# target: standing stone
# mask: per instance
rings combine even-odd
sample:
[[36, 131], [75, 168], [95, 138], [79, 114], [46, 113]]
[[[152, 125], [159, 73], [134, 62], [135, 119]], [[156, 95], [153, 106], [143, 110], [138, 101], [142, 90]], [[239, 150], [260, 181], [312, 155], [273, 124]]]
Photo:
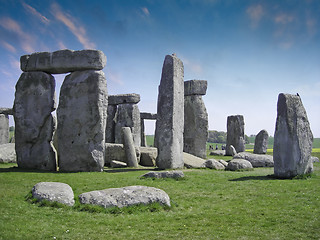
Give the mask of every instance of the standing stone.
[[122, 139], [122, 135], [121, 131], [122, 127], [129, 127], [131, 128], [134, 144], [135, 146], [140, 147], [141, 145], [141, 127], [140, 112], [137, 104], [133, 104], [129, 103], [127, 104], [119, 104], [117, 108], [116, 116], [115, 117], [116, 121], [115, 128], [115, 143], [123, 143]]
[[226, 155], [228, 156], [232, 156], [232, 151], [229, 145], [233, 145], [237, 153], [238, 152], [243, 152], [245, 151], [245, 147], [244, 126], [244, 119], [242, 115], [236, 115], [232, 116], [228, 116], [227, 121], [227, 136], [226, 151]]
[[208, 116], [205, 105], [203, 101], [202, 97], [206, 92], [207, 85], [207, 81], [201, 80], [192, 80], [184, 82], [185, 97], [184, 98], [184, 152], [192, 154], [201, 158], [206, 158], [206, 144], [208, 137]]
[[313, 164], [311, 160], [311, 155], [313, 139], [313, 135], [311, 131], [306, 112], [301, 100], [299, 96], [281, 93], [278, 97], [276, 126], [274, 140], [274, 149], [273, 153], [274, 163], [274, 173], [276, 177], [283, 178], [291, 178], [303, 174], [311, 173], [313, 170]]
[[107, 114], [106, 131], [105, 142], [108, 143], [115, 143], [115, 117], [117, 109], [117, 105], [110, 105], [108, 101]]
[[9, 141], [9, 119], [8, 115], [4, 114], [0, 114], [0, 144], [7, 144]]
[[253, 153], [258, 154], [266, 154], [268, 145], [268, 141], [269, 135], [267, 131], [265, 130], [261, 130], [258, 134], [255, 139], [254, 149]]
[[104, 73], [101, 71], [88, 70], [84, 71], [77, 71], [67, 75], [61, 87], [60, 94], [59, 105], [57, 110], [58, 126], [57, 131], [59, 155], [59, 167], [61, 171], [103, 171], [105, 150], [105, 135], [108, 99], [107, 94], [107, 85]]
[[138, 167], [138, 164], [136, 155], [135, 148], [131, 131], [130, 127], [123, 127], [122, 130], [123, 139], [123, 143], [127, 161], [126, 162], [128, 167]]
[[16, 85], [14, 105], [15, 135], [15, 146], [17, 157], [17, 162], [19, 167], [24, 168], [55, 171], [56, 169], [56, 162], [55, 151], [52, 144], [52, 140], [54, 128], [54, 121], [51, 113], [55, 108], [55, 80], [52, 75], [42, 72], [29, 72], [27, 73], [22, 73]]
[[157, 117], [155, 135], [155, 145], [158, 149], [158, 155], [156, 161], [157, 165], [160, 169], [181, 168], [184, 166], [183, 155], [183, 142], [184, 120], [184, 70], [182, 61], [174, 55], [167, 55], [165, 58], [162, 70], [162, 75], [159, 90], [157, 110]]

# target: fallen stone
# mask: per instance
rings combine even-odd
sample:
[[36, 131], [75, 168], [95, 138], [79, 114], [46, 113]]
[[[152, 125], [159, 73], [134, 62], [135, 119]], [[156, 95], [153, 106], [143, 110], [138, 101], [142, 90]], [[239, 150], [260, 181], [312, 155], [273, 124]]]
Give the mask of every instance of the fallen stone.
[[0, 147], [0, 163], [16, 163], [16, 159], [15, 144], [13, 143], [9, 143], [5, 144], [1, 144]]
[[184, 173], [181, 171], [176, 170], [174, 171], [163, 171], [159, 172], [151, 171], [139, 177], [144, 178], [172, 178], [176, 179], [185, 177], [184, 176]]
[[183, 142], [184, 120], [184, 69], [182, 61], [174, 54], [166, 56], [163, 64], [161, 80], [160, 82], [157, 106], [157, 117], [155, 133], [155, 145], [158, 149], [158, 154], [156, 162], [158, 167], [161, 169], [172, 169], [183, 168]]
[[218, 161], [214, 159], [210, 159], [206, 161], [205, 160], [204, 166], [207, 168], [219, 170], [224, 170], [226, 166]]
[[244, 159], [250, 162], [254, 168], [257, 167], [273, 167], [274, 165], [273, 156], [262, 154], [255, 154], [247, 152], [240, 152], [233, 156], [234, 159]]
[[74, 194], [72, 189], [68, 184], [57, 182], [40, 182], [35, 185], [32, 189], [32, 196], [37, 199], [41, 201], [42, 200], [46, 200], [52, 202], [58, 202], [69, 206], [73, 206], [75, 202], [74, 199]]
[[299, 175], [311, 173], [313, 170], [313, 163], [310, 158], [312, 149], [313, 139], [313, 135], [311, 131], [306, 111], [299, 96], [281, 93], [278, 97], [277, 110], [276, 130], [275, 130], [273, 154], [274, 160], [274, 176], [281, 178], [291, 178]]
[[311, 156], [311, 161], [314, 162], [319, 162], [319, 158], [317, 157]]
[[143, 166], [150, 167], [154, 167], [156, 166], [157, 148], [151, 147], [140, 147], [140, 155], [141, 153], [140, 162], [139, 164]]
[[55, 110], [55, 80], [52, 75], [42, 72], [30, 72], [26, 73], [22, 73], [16, 85], [14, 105], [15, 137], [15, 145], [18, 167], [22, 168], [43, 170], [56, 171], [56, 153], [52, 144], [53, 132], [55, 127], [54, 120], [51, 112]]
[[196, 95], [205, 95], [207, 90], [207, 81], [205, 80], [187, 80], [189, 81], [184, 81], [184, 94], [185, 96]]
[[183, 156], [184, 166], [187, 168], [205, 168], [204, 164], [205, 162], [205, 160], [196, 156], [183, 152]]
[[105, 135], [108, 99], [107, 94], [107, 85], [104, 73], [101, 71], [88, 70], [86, 71], [77, 71], [67, 75], [61, 87], [60, 93], [59, 104], [57, 111], [58, 125], [57, 131], [59, 154], [59, 165], [60, 171], [71, 171], [75, 172], [82, 171], [103, 171], [105, 156]]
[[112, 188], [103, 190], [93, 191], [85, 193], [79, 195], [79, 199], [81, 204], [89, 204], [98, 205], [104, 207], [104, 208], [115, 207], [121, 208], [140, 204], [147, 205], [153, 203], [159, 203], [163, 205], [171, 206], [169, 197], [167, 193], [162, 190], [153, 187], [139, 186], [128, 186], [130, 187], [118, 188]]
[[210, 154], [212, 156], [224, 156], [225, 154], [225, 150], [213, 150], [215, 151], [211, 151]]
[[254, 150], [253, 153], [258, 154], [266, 154], [268, 145], [268, 141], [269, 135], [267, 131], [265, 130], [261, 130], [255, 138]]
[[244, 159], [232, 159], [228, 164], [226, 168], [224, 169], [234, 171], [240, 170], [244, 169], [242, 170], [248, 170], [253, 168], [251, 163], [248, 161]]
[[226, 167], [228, 164], [229, 163], [224, 160], [220, 159], [220, 160], [217, 161], [222, 164]]
[[126, 162], [129, 168], [130, 167], [138, 167], [138, 164], [136, 155], [135, 148], [131, 131], [130, 127], [123, 127], [122, 130], [123, 144], [126, 156]]
[[21, 70], [25, 72], [36, 71], [40, 71], [49, 73], [53, 74], [64, 73], [87, 70], [101, 70], [105, 67], [106, 63], [106, 57], [102, 51], [96, 50], [82, 50], [78, 51], [66, 50], [61, 50], [53, 52], [42, 52], [34, 53], [30, 55], [21, 56], [20, 60], [20, 64]]
[[245, 150], [245, 146], [244, 125], [244, 119], [242, 115], [236, 115], [234, 116], [228, 116], [227, 121], [227, 136], [226, 151], [226, 155], [228, 156], [232, 156], [233, 152], [231, 148], [230, 149], [230, 145], [233, 145], [237, 153], [238, 152], [244, 152]]
[[133, 93], [129, 94], [126, 94], [110, 95], [108, 99], [109, 103], [109, 105], [113, 105], [126, 104], [130, 103], [131, 104], [136, 104], [140, 102], [140, 95], [138, 94]]
[[123, 162], [114, 160], [112, 160], [110, 164], [110, 167], [113, 168], [123, 168], [127, 167], [127, 164]]

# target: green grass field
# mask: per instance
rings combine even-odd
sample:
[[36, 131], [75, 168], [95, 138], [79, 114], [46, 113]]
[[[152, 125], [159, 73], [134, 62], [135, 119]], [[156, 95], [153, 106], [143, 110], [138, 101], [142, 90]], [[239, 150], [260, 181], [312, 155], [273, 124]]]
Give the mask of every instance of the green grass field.
[[[305, 179], [279, 180], [267, 177], [274, 172], [272, 168], [257, 169], [247, 172], [237, 172], [206, 170], [183, 170], [186, 176], [185, 180], [162, 180], [142, 179], [138, 177], [147, 172], [147, 169], [127, 169], [115, 170], [107, 169], [103, 172], [65, 173], [54, 173], [20, 170], [13, 164], [0, 164], [0, 181], [1, 185], [0, 198], [0, 239], [320, 239], [320, 164], [316, 163], [314, 173], [311, 178]], [[82, 211], [76, 208], [67, 207], [63, 208], [44, 207], [26, 202], [25, 197], [35, 184], [42, 181], [57, 181], [69, 184], [73, 189], [76, 196], [84, 192], [101, 189], [134, 185], [142, 185], [156, 187], [162, 189], [168, 193], [171, 199], [173, 207], [169, 210], [160, 209], [154, 212], [138, 208], [134, 211], [124, 211], [118, 214]]]

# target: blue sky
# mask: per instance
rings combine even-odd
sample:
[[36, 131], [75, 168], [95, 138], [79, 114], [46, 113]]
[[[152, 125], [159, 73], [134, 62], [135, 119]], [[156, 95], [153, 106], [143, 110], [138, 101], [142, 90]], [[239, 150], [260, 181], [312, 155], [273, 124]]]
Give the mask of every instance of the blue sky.
[[[38, 0], [28, 1], [0, 0], [0, 107], [12, 107], [14, 99], [14, 87], [21, 73], [19, 66], [19, 59], [21, 55], [42, 51], [53, 51], [66, 48], [75, 50], [86, 49], [100, 49], [107, 55], [107, 64], [104, 70], [107, 80], [109, 94], [136, 93], [141, 94], [140, 111], [156, 113], [158, 86], [160, 82], [162, 66], [165, 55], [175, 53], [184, 62], [185, 80], [199, 79], [208, 81], [207, 95], [203, 97], [209, 116], [209, 129], [226, 131], [226, 116], [238, 114], [244, 115], [245, 123], [245, 131], [247, 135], [256, 134], [262, 129], [266, 129], [270, 135], [274, 135], [278, 93], [299, 93], [305, 106], [314, 136], [320, 138], [320, 0], [267, 0], [263, 1], [237, 0], [113, 0], [79, 0], [75, 1], [65, 0]], [[55, 75], [58, 94], [64, 75]], [[154, 122], [147, 122], [147, 134], [153, 134]]]

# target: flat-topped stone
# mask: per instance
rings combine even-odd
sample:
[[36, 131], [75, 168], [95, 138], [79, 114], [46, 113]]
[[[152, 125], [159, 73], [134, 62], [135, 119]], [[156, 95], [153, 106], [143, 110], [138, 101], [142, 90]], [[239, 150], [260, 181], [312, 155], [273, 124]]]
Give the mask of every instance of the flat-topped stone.
[[140, 95], [138, 94], [132, 93], [130, 94], [123, 94], [113, 95], [109, 95], [108, 100], [108, 104], [111, 105], [125, 104], [128, 103], [136, 104], [140, 102]]
[[105, 67], [106, 63], [106, 58], [105, 54], [101, 51], [97, 50], [85, 50], [75, 51], [66, 49], [53, 52], [37, 52], [30, 55], [25, 55], [21, 56], [20, 61], [20, 66], [21, 70], [25, 72], [36, 71], [41, 71], [53, 74], [64, 73], [86, 70], [101, 70]]
[[205, 95], [207, 90], [207, 81], [205, 80], [189, 80], [184, 82], [184, 94], [185, 96], [194, 95]]
[[13, 115], [13, 109], [11, 108], [0, 108], [0, 114], [11, 115]]
[[140, 112], [140, 118], [143, 119], [155, 120], [157, 119], [157, 115], [158, 114], [154, 113]]
[[161, 172], [151, 171], [139, 177], [143, 178], [172, 178], [176, 179], [180, 178], [184, 178], [184, 173], [182, 171], [178, 170], [173, 170], [175, 171], [159, 171]]

